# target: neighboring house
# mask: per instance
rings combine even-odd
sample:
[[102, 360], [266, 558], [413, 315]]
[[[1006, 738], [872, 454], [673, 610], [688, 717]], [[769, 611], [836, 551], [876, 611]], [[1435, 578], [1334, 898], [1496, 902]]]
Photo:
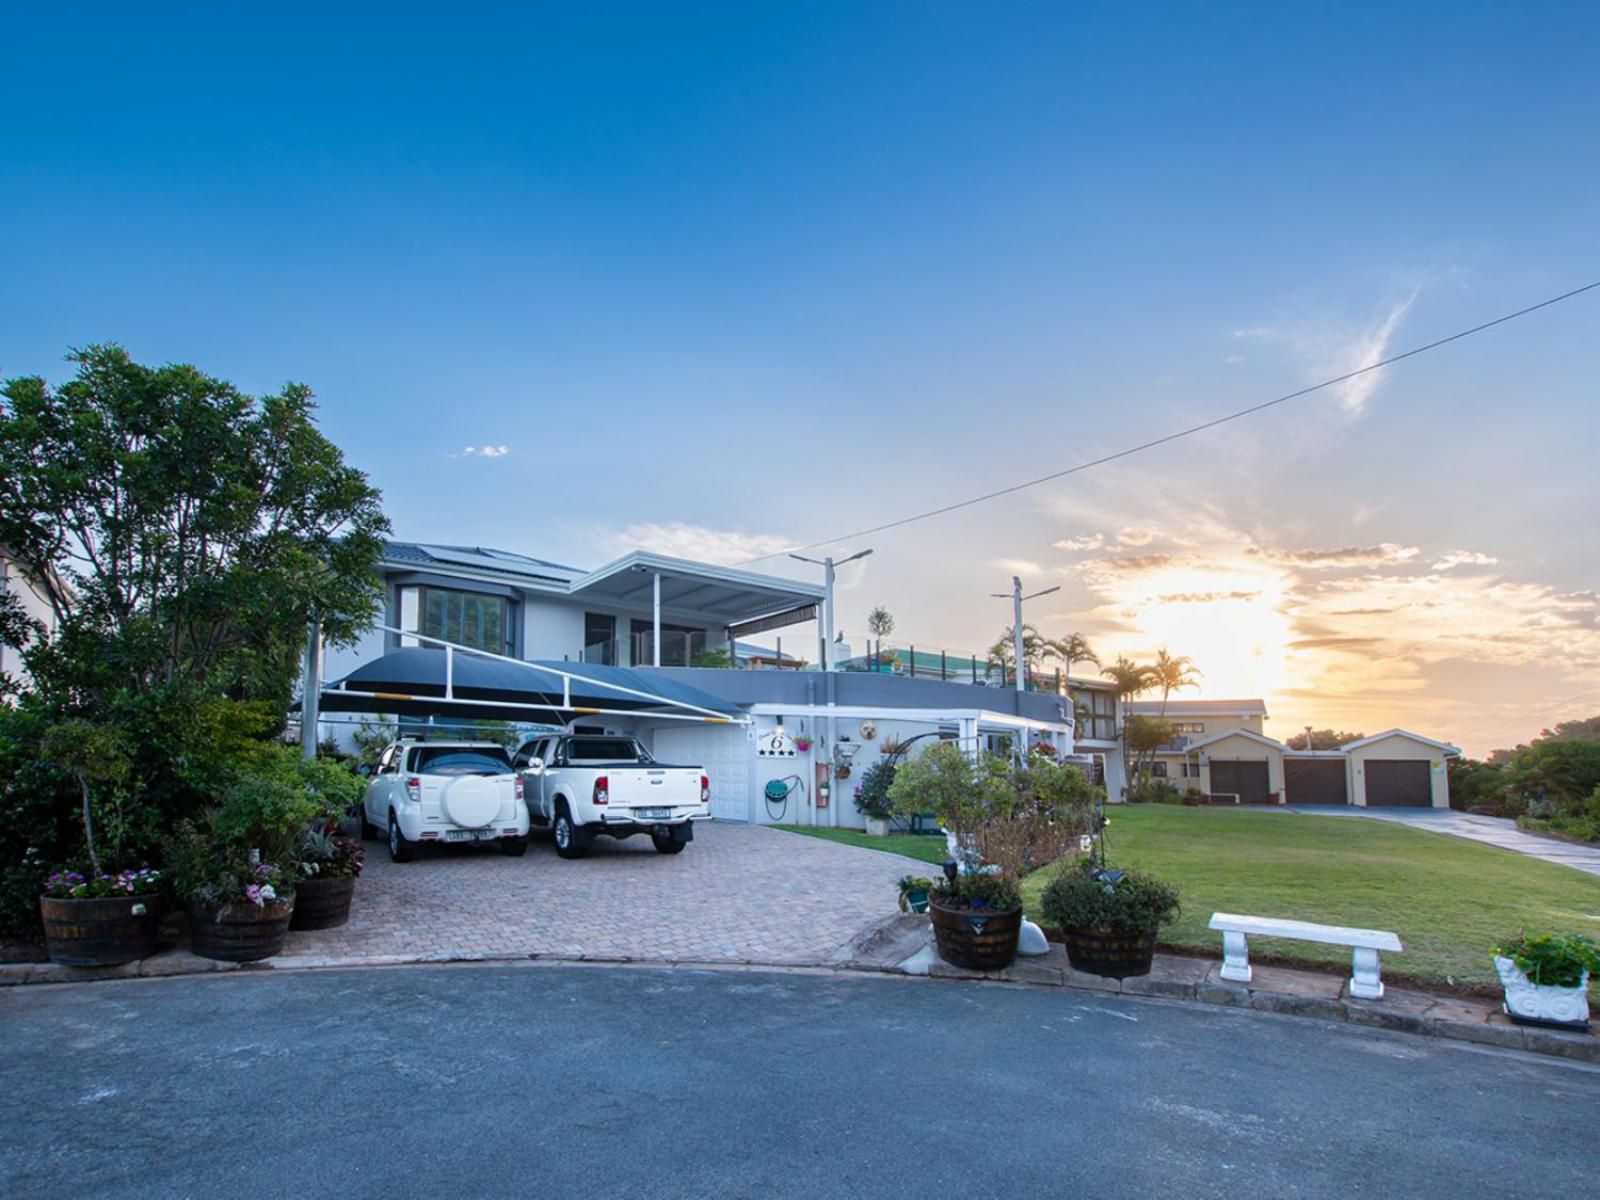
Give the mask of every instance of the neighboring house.
[[[1173, 737], [1154, 756], [1152, 773], [1155, 778], [1168, 779], [1182, 791], [1192, 785], [1198, 786], [1199, 768], [1197, 760], [1186, 752], [1194, 744], [1237, 730], [1262, 736], [1268, 715], [1264, 702], [1258, 699], [1186, 700], [1172, 699], [1163, 706], [1159, 701], [1133, 701], [1126, 706], [1129, 714], [1160, 718], [1165, 707], [1165, 719], [1173, 728]], [[1281, 774], [1274, 790], [1282, 790]]]
[[[55, 611], [44, 589], [38, 582], [36, 573], [0, 546], [0, 592], [17, 596], [26, 615], [43, 626], [48, 637], [53, 634], [57, 624]], [[28, 677], [17, 650], [0, 645], [0, 672], [8, 675], [15, 680], [26, 682]]]
[[[345, 739], [364, 717], [395, 714], [411, 729], [458, 720], [506, 720], [525, 726], [578, 720], [595, 729], [634, 733], [661, 759], [707, 767], [714, 817], [863, 828], [865, 819], [852, 803], [855, 784], [891, 739], [946, 738], [974, 748], [1020, 738], [1048, 742], [1063, 754], [1073, 751], [1072, 711], [1054, 692], [1027, 693], [935, 678], [806, 669], [793, 650], [816, 648], [810, 634], [793, 644], [744, 639], [816, 619], [823, 594], [821, 585], [635, 551], [592, 572], [492, 548], [389, 542], [382, 559], [385, 619], [353, 647], [325, 651], [321, 660], [322, 698], [318, 735]], [[458, 652], [431, 682], [412, 686], [428, 668], [416, 656], [434, 638], [541, 666], [533, 671]], [[727, 650], [742, 669], [696, 667], [697, 659], [710, 650]], [[464, 699], [472, 678], [497, 681]], [[608, 712], [625, 702], [638, 711]]]

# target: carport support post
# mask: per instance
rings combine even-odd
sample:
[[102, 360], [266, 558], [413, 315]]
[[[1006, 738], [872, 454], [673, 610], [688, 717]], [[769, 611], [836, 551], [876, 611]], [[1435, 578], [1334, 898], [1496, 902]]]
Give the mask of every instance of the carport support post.
[[320, 688], [320, 615], [313, 613], [309, 626], [304, 654], [303, 671], [301, 730], [302, 753], [306, 759], [316, 758], [318, 739]]
[[657, 571], [653, 576], [653, 598], [652, 621], [653, 653], [653, 666], [659, 668], [661, 664], [661, 575]]

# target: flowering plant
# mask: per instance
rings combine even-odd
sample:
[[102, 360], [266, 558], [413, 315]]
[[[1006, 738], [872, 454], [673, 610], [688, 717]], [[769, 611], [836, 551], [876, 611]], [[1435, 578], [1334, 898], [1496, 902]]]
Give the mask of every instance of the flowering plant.
[[364, 864], [364, 846], [361, 841], [340, 835], [338, 823], [331, 820], [324, 825], [309, 827], [302, 836], [299, 849], [299, 875], [300, 879], [325, 878], [356, 878], [361, 874]]
[[116, 875], [101, 874], [89, 876], [73, 871], [57, 871], [46, 879], [43, 896], [61, 899], [88, 899], [150, 894], [160, 889], [162, 873], [156, 869], [142, 868], [138, 870], [125, 870]]
[[295, 881], [293, 873], [274, 863], [261, 863], [239, 871], [235, 870], [217, 877], [209, 884], [196, 891], [195, 897], [210, 904], [225, 905], [241, 900], [259, 908], [271, 903], [293, 899]]

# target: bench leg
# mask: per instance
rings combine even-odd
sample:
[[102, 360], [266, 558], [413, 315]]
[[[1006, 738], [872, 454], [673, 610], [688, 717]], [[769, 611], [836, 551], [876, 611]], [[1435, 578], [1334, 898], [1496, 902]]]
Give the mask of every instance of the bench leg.
[[1247, 942], [1246, 935], [1241, 932], [1223, 931], [1223, 947], [1224, 961], [1220, 973], [1222, 979], [1239, 982], [1249, 982], [1253, 976], [1248, 960]]
[[1353, 949], [1352, 962], [1352, 975], [1349, 986], [1350, 995], [1357, 998], [1370, 999], [1380, 999], [1385, 991], [1380, 979], [1379, 952], [1374, 949], [1357, 947]]

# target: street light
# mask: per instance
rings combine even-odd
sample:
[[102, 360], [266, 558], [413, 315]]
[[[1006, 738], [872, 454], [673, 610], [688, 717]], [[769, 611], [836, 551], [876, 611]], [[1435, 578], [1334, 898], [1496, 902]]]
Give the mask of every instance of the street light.
[[1016, 690], [1020, 693], [1026, 690], [1024, 675], [1024, 643], [1022, 613], [1022, 604], [1024, 600], [1031, 600], [1060, 590], [1059, 584], [1023, 597], [1020, 576], [1013, 576], [1013, 587], [1010, 593], [991, 593], [994, 598], [1009, 598], [1013, 600], [1014, 616], [1014, 649]]
[[815, 559], [792, 553], [788, 556], [804, 563], [823, 566], [825, 587], [824, 608], [824, 671], [831, 672], [835, 669], [833, 644], [834, 632], [834, 590], [835, 568], [866, 557], [873, 553], [873, 549], [866, 549], [836, 563], [832, 556], [827, 556], [822, 559]]

